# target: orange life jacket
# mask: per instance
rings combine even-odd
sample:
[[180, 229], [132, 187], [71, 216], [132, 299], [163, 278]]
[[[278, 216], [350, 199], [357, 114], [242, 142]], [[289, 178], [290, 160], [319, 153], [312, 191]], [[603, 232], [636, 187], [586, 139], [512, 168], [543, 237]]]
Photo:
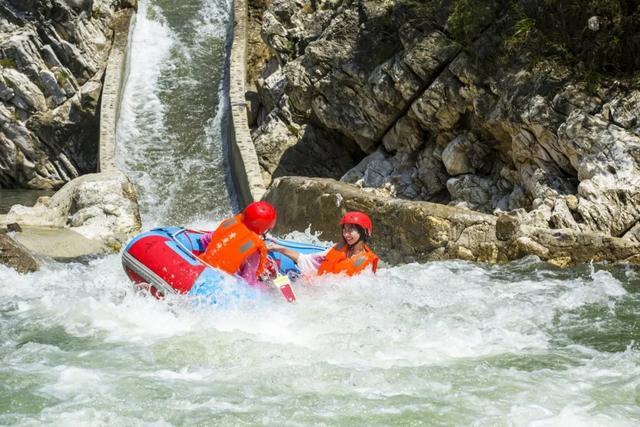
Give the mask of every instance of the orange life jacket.
[[259, 275], [263, 272], [267, 257], [267, 250], [264, 241], [255, 233], [247, 228], [242, 221], [242, 214], [233, 217], [222, 222], [212, 235], [211, 240], [204, 253], [199, 256], [205, 263], [231, 274], [237, 273], [245, 259], [256, 251], [260, 252], [260, 260], [256, 274]]
[[348, 245], [343, 241], [335, 245], [327, 254], [324, 260], [318, 268], [318, 275], [329, 273], [345, 273], [350, 276], [357, 274], [364, 270], [367, 266], [371, 265], [372, 271], [375, 272], [377, 268], [378, 258], [372, 250], [365, 244], [364, 247], [365, 251], [355, 257], [349, 258], [347, 253], [348, 249]]

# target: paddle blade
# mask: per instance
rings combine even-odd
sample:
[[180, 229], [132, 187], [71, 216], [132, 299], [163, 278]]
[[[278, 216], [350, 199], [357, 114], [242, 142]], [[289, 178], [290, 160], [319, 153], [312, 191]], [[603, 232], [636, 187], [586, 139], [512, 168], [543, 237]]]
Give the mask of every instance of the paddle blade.
[[296, 301], [296, 297], [292, 288], [290, 278], [286, 275], [282, 275], [274, 278], [274, 285], [278, 288], [280, 292], [289, 303]]

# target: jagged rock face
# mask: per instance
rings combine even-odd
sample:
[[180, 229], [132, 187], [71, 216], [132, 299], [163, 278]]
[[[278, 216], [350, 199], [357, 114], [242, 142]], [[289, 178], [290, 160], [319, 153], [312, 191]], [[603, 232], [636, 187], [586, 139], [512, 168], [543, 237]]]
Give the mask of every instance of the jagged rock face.
[[101, 81], [111, 43], [112, 32], [110, 28], [114, 13], [123, 8], [135, 6], [135, 1], [109, 0], [8, 0], [0, 4], [0, 188], [19, 187], [41, 189], [58, 188], [75, 177], [85, 173], [95, 172], [97, 168], [98, 144], [99, 101], [101, 92]]
[[[269, 112], [254, 135], [263, 165], [269, 163], [267, 174], [279, 168], [283, 148], [272, 149], [268, 132], [286, 117], [300, 128], [307, 126], [326, 129], [340, 136], [324, 144], [348, 148], [350, 141], [368, 155], [343, 176], [344, 180], [389, 196], [443, 203], [488, 213], [524, 209], [523, 225], [546, 228], [567, 228], [584, 232], [594, 231], [637, 241], [639, 237], [640, 199], [640, 89], [628, 80], [602, 81], [595, 85], [587, 84], [568, 66], [551, 61], [527, 62], [513, 46], [531, 42], [541, 30], [523, 13], [548, 13], [550, 6], [534, 1], [508, 2], [469, 2], [478, 7], [472, 16], [460, 9], [468, 2], [423, 2], [331, 1], [312, 3], [275, 1], [263, 18], [263, 39], [276, 51], [278, 67], [271, 66], [257, 84]], [[567, 45], [578, 56], [586, 45], [597, 45], [608, 36], [605, 29], [589, 30], [586, 13], [575, 7], [577, 16], [585, 21], [566, 28], [566, 32], [602, 31], [585, 37], [585, 45]], [[633, 25], [639, 25], [636, 11], [621, 11], [633, 15], [630, 22], [607, 26], [628, 45], [633, 47]], [[302, 138], [293, 131], [282, 137], [288, 150]], [[632, 70], [634, 58], [624, 64]], [[593, 61], [593, 55], [586, 52], [585, 60]], [[307, 157], [308, 165], [316, 161], [314, 156]], [[306, 169], [299, 158], [298, 170]]]

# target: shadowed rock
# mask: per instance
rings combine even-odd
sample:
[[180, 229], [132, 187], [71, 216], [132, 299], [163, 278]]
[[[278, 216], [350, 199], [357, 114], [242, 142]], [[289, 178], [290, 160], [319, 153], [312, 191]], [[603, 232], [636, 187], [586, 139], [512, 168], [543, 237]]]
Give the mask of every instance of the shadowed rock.
[[0, 263], [16, 270], [21, 273], [33, 272], [39, 270], [40, 264], [31, 254], [28, 249], [5, 234], [0, 231]]

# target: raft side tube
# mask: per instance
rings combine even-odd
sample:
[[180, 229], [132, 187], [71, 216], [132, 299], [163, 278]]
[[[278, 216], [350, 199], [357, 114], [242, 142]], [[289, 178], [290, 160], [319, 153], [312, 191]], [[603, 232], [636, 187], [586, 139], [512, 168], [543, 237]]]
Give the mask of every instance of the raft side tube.
[[[279, 245], [284, 247], [304, 254], [308, 254], [321, 252], [327, 249], [327, 247], [312, 244], [274, 238], [268, 239]], [[273, 251], [268, 252], [269, 257], [276, 261], [280, 273], [287, 275], [291, 272], [294, 276], [301, 274], [301, 273], [296, 264], [292, 259], [279, 252]]]

